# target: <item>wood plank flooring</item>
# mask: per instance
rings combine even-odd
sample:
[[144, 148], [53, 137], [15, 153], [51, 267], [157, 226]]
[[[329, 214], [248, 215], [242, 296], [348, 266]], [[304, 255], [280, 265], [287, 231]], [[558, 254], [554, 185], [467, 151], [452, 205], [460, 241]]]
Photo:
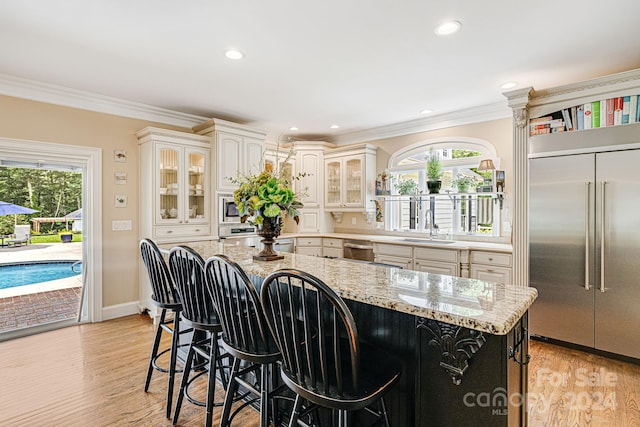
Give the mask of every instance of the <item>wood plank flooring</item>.
[[[148, 394], [143, 391], [145, 373], [154, 330], [151, 320], [145, 316], [128, 316], [101, 323], [76, 326], [0, 343], [0, 426], [86, 426], [170, 426], [171, 422], [164, 417], [166, 376], [155, 372]], [[584, 427], [640, 426], [640, 366], [543, 343], [531, 341], [529, 425], [533, 427], [569, 426]], [[180, 426], [201, 426], [204, 422], [204, 409], [185, 402], [180, 417]], [[247, 409], [234, 421], [234, 426], [249, 427], [258, 426], [258, 415], [251, 409]], [[220, 412], [217, 408], [214, 412], [214, 425], [218, 425]]]
[[530, 345], [531, 362], [529, 366], [529, 425], [533, 427], [633, 427], [640, 426], [640, 365], [624, 362], [555, 345], [531, 340]]
[[[155, 329], [148, 316], [130, 316], [101, 323], [76, 326], [0, 343], [0, 426], [36, 426], [40, 427], [57, 426], [171, 426], [171, 421], [165, 418], [166, 374], [154, 372], [148, 394], [143, 391], [149, 354]], [[205, 410], [185, 401], [182, 406], [179, 426], [203, 426]], [[252, 427], [259, 425], [257, 413], [249, 408], [236, 418], [234, 425]], [[204, 397], [205, 380], [193, 395]], [[219, 425], [220, 409], [214, 410], [214, 426]], [[218, 400], [223, 400], [223, 391], [219, 390]], [[175, 390], [180, 385], [177, 380]]]

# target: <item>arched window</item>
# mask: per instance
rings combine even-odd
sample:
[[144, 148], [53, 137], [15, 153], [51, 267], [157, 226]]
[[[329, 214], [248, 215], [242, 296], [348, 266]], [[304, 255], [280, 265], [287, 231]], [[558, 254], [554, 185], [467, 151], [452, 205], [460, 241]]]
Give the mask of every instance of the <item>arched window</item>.
[[[499, 208], [496, 208], [499, 196], [492, 192], [495, 189], [491, 185], [495, 171], [478, 171], [481, 160], [491, 160], [497, 170], [501, 166], [495, 147], [487, 141], [481, 139], [460, 137], [432, 139], [404, 147], [391, 155], [388, 166], [390, 197], [385, 197], [385, 226], [386, 230], [428, 232], [432, 235], [454, 234], [479, 234], [499, 236]], [[440, 158], [442, 166], [440, 195], [436, 196], [428, 196], [425, 165], [429, 156], [435, 154]], [[471, 188], [465, 189], [459, 186], [461, 181], [468, 181]]]

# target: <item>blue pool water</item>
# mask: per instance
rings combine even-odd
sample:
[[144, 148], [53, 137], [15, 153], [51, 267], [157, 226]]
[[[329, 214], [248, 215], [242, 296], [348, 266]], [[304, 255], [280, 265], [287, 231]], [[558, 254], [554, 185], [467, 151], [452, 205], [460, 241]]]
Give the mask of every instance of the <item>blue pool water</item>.
[[72, 270], [73, 261], [69, 262], [37, 262], [8, 265], [0, 265], [0, 289], [4, 289], [55, 280], [73, 276], [80, 274], [80, 270], [79, 266], [74, 267], [76, 271]]

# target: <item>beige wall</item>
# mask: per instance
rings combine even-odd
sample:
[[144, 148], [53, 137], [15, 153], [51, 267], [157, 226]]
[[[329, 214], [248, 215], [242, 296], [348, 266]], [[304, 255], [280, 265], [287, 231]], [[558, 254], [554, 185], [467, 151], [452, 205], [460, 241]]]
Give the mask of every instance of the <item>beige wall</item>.
[[[147, 126], [153, 126], [190, 132], [191, 130], [140, 120], [126, 118], [4, 96], [0, 96], [0, 136], [7, 138], [103, 148], [103, 239], [102, 243], [103, 255], [103, 306], [106, 307], [138, 300], [138, 150], [135, 132]], [[506, 171], [506, 194], [512, 187], [512, 122], [510, 118], [477, 124], [461, 126], [368, 142], [379, 147], [377, 154], [377, 172], [383, 171], [387, 166], [391, 154], [402, 147], [436, 138], [451, 137], [467, 137], [487, 140], [495, 146], [501, 159], [501, 168]], [[377, 227], [375, 223], [367, 224], [362, 214], [345, 214], [343, 224], [336, 224], [336, 229], [345, 228], [365, 231]], [[111, 232], [111, 221], [131, 218], [134, 227], [131, 232]], [[127, 194], [129, 203], [126, 208], [114, 208], [114, 194]], [[116, 163], [113, 159], [113, 149], [125, 149], [128, 157], [126, 163]], [[115, 186], [114, 175], [115, 171], [128, 173], [128, 183], [124, 186]], [[352, 225], [353, 216], [357, 221], [356, 225]]]
[[[171, 129], [189, 131], [191, 129], [183, 129], [147, 121], [126, 118], [4, 96], [0, 96], [0, 136], [7, 138], [102, 148], [103, 241], [96, 244], [102, 244], [103, 256], [103, 306], [106, 307], [138, 300], [138, 265], [139, 261], [138, 244], [138, 150], [135, 132], [149, 125]], [[133, 227], [132, 231], [111, 232], [112, 220], [125, 220], [132, 220]], [[124, 194], [128, 196], [127, 208], [114, 208], [114, 194]], [[127, 163], [115, 163], [114, 158], [114, 149], [124, 149], [127, 153]], [[115, 185], [114, 176], [115, 171], [127, 173], [127, 185]]]
[[[459, 126], [385, 139], [368, 141], [366, 142], [378, 146], [376, 172], [380, 173], [386, 169], [391, 155], [395, 152], [404, 147], [434, 139], [447, 138], [453, 139], [462, 137], [482, 139], [494, 145], [501, 162], [499, 167], [505, 171], [505, 192], [508, 198], [509, 193], [513, 186], [513, 160], [512, 137], [513, 127], [511, 118], [507, 118], [474, 124]], [[335, 224], [336, 229], [344, 229], [369, 230], [376, 227], [376, 223], [367, 224], [363, 214], [350, 214], [344, 213], [342, 224]], [[356, 225], [352, 224], [352, 218], [356, 218]], [[507, 209], [507, 215], [510, 216], [510, 209]]]

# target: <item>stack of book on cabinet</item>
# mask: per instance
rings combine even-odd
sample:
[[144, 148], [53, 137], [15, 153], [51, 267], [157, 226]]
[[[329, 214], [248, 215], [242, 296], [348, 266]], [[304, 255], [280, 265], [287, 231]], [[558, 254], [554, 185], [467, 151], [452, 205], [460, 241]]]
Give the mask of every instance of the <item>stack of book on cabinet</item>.
[[603, 127], [614, 126], [632, 123], [640, 123], [640, 111], [638, 107], [640, 95], [630, 95], [628, 96], [618, 97], [582, 104], [564, 109], [543, 117], [534, 118], [530, 119], [530, 136], [559, 132], [589, 129]]

